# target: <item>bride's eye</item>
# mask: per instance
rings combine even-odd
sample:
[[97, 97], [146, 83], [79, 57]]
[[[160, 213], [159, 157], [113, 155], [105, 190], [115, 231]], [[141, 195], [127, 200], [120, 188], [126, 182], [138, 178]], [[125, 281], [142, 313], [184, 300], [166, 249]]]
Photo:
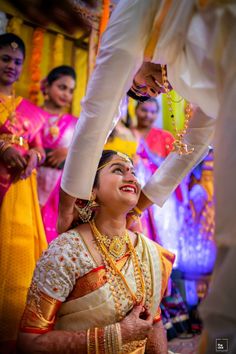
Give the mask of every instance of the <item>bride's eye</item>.
[[114, 173], [123, 174], [123, 172], [122, 168], [118, 167], [114, 169], [113, 172]]

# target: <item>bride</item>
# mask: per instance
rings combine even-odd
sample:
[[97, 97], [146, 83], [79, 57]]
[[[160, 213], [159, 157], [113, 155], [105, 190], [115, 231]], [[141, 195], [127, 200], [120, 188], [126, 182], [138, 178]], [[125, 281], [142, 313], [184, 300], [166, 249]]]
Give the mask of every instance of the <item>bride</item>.
[[136, 205], [140, 194], [140, 186], [136, 178], [132, 161], [126, 155], [110, 150], [105, 150], [100, 160], [94, 183], [91, 200], [85, 203], [79, 202], [77, 206], [81, 223], [73, 229], [62, 234], [51, 243], [36, 266], [19, 332], [18, 343], [19, 349], [24, 353], [52, 353], [56, 354], [73, 353], [155, 353], [162, 354], [167, 353], [166, 335], [161, 320], [159, 306], [171, 272], [174, 255], [139, 233], [135, 233], [126, 229], [126, 217]]

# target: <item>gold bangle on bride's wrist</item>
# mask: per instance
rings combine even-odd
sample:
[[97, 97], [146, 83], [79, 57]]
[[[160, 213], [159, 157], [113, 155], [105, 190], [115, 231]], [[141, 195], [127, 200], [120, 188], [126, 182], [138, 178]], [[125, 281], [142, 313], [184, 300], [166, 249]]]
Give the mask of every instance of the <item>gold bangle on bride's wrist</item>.
[[105, 341], [104, 328], [97, 328], [97, 337], [98, 349], [98, 353], [101, 354], [106, 354], [105, 349]]
[[102, 328], [95, 328], [97, 327], [90, 329], [87, 330], [87, 354], [104, 354], [106, 353], [104, 347], [104, 329]]
[[105, 347], [105, 353], [108, 354], [121, 354], [122, 352], [122, 339], [120, 325], [119, 323], [115, 323], [105, 327], [104, 331]]
[[87, 332], [87, 354], [90, 354], [90, 329], [88, 329]]

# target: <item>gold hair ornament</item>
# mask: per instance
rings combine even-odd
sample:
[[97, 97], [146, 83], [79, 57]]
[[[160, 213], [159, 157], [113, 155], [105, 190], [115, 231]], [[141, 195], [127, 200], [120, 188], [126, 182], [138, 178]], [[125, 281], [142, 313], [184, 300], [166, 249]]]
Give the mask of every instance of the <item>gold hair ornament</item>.
[[[124, 161], [133, 165], [132, 161], [129, 157], [129, 156], [123, 153], [118, 151], [117, 153], [116, 151], [116, 155], [123, 159]], [[99, 167], [98, 167], [97, 171], [101, 170], [103, 168], [112, 162], [113, 164], [114, 162], [114, 160], [111, 161], [110, 159], [109, 161], [105, 163]]]
[[10, 45], [13, 51], [16, 51], [18, 48], [19, 47], [17, 43], [15, 42], [11, 42]]

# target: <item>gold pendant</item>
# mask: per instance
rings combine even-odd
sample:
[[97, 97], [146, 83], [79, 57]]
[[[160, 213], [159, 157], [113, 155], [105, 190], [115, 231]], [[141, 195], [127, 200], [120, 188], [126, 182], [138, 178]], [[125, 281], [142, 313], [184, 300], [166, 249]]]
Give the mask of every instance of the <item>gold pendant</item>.
[[60, 130], [58, 126], [54, 125], [52, 126], [51, 126], [49, 130], [51, 135], [55, 138], [58, 137]]
[[116, 236], [112, 239], [111, 243], [109, 247], [109, 252], [114, 258], [118, 258], [124, 255], [126, 250], [126, 244], [125, 240], [124, 240], [118, 236]]
[[191, 154], [194, 150], [194, 148], [189, 148], [188, 145], [177, 139], [177, 140], [174, 141], [173, 146], [172, 152], [176, 152], [177, 153], [180, 155], [187, 155]]

